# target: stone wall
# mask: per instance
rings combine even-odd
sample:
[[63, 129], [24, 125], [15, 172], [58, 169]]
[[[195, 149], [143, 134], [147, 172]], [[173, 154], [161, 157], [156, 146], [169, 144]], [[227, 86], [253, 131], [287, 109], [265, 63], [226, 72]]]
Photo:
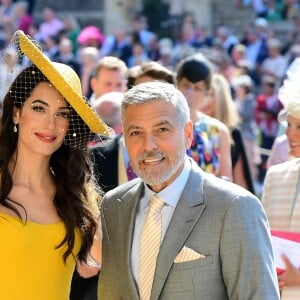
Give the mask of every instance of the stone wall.
[[[143, 0], [71, 0], [67, 1], [51, 0], [36, 0], [34, 16], [35, 15], [37, 22], [41, 21], [41, 13], [42, 7], [48, 4], [53, 5], [59, 14], [71, 13], [78, 18], [82, 26], [92, 24], [100, 27], [105, 34], [113, 33], [117, 28], [130, 28], [134, 13], [142, 9], [143, 5]], [[234, 33], [240, 36], [245, 28], [255, 17], [254, 13], [251, 7], [243, 8], [237, 8], [232, 0], [183, 0], [184, 10], [193, 12], [199, 25], [205, 27], [209, 33], [213, 34], [216, 26], [220, 24], [227, 24], [232, 28]], [[275, 29], [279, 34], [283, 36], [290, 31], [290, 25], [283, 22]], [[173, 0], [164, 0], [164, 3]], [[163, 0], [152, 0], [162, 2]]]
[[39, 0], [41, 1], [36, 1], [34, 13], [35, 18], [39, 23], [42, 19], [42, 8], [46, 5], [50, 5], [54, 7], [58, 15], [61, 15], [66, 13], [71, 14], [78, 18], [79, 21], [82, 26], [89, 25], [89, 24], [98, 26], [102, 28], [103, 26], [103, 20], [104, 4], [105, 0], [71, 0], [67, 1], [49, 0]]
[[103, 0], [71, 0], [67, 1], [49, 0], [41, 0], [37, 1], [37, 0], [35, 2], [35, 8], [36, 12], [40, 12], [45, 5], [52, 5], [56, 10], [61, 11], [94, 11], [101, 10], [103, 7]]
[[[57, 10], [58, 15], [66, 13], [66, 12], [71, 13], [79, 19], [81, 25], [93, 24], [101, 27], [102, 30], [107, 34], [114, 32], [118, 28], [123, 27], [130, 28], [130, 24], [135, 12], [141, 10], [143, 6], [143, 0], [72, 0], [68, 1], [46, 0], [40, 0], [36, 2], [34, 15], [37, 21], [40, 22], [42, 18], [41, 13], [43, 6], [50, 4]], [[184, 2], [185, 10], [193, 11], [200, 22], [200, 24], [210, 28], [211, 23], [210, 16], [211, 9], [210, 0], [185, 0]]]

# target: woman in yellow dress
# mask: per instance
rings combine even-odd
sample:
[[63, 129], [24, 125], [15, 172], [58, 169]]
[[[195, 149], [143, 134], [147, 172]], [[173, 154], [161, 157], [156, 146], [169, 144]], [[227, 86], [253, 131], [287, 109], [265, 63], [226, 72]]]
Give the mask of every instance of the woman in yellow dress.
[[[14, 47], [20, 56], [20, 61], [29, 61], [30, 65], [20, 72], [10, 87], [4, 99], [0, 130], [0, 281], [0, 299], [13, 300], [69, 300], [71, 278], [77, 261], [83, 274], [98, 272], [99, 266], [90, 267], [89, 262], [92, 258], [91, 247], [98, 244], [98, 253], [101, 245], [99, 238], [97, 223], [98, 214], [96, 201], [99, 196], [93, 183], [87, 147], [87, 143], [96, 133], [99, 138], [110, 135], [110, 131], [90, 107], [82, 96], [79, 78], [71, 68], [65, 65], [51, 62], [30, 39], [18, 30], [13, 37], [10, 47]], [[100, 260], [101, 252], [95, 260]]]

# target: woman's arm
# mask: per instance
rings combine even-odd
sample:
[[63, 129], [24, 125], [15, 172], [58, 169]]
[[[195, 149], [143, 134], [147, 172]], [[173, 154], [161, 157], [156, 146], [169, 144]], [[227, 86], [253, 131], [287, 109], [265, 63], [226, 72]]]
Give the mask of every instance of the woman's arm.
[[233, 169], [233, 182], [245, 188], [246, 189], [248, 189], [248, 186], [247, 181], [245, 177], [243, 163], [241, 155], [239, 155], [236, 163]]
[[96, 232], [92, 246], [89, 254], [87, 259], [87, 263], [79, 261], [77, 263], [77, 270], [80, 276], [84, 278], [88, 278], [97, 275], [100, 269], [101, 269], [102, 257], [102, 238], [101, 221], [99, 217], [98, 225], [98, 229]]
[[221, 177], [223, 176], [228, 178], [228, 179], [232, 180], [233, 176], [232, 175], [232, 171], [231, 150], [231, 136], [229, 130], [225, 125], [221, 123], [220, 126], [220, 170], [218, 176]]

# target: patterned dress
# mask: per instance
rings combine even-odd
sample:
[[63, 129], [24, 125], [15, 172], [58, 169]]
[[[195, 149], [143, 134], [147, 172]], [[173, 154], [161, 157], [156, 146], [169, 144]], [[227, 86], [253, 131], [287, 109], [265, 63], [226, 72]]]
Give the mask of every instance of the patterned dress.
[[212, 174], [218, 175], [220, 168], [220, 151], [221, 139], [220, 135], [219, 122], [215, 119], [208, 116], [204, 115], [198, 122], [194, 124], [194, 136], [191, 148], [187, 150], [187, 154], [194, 159], [201, 168], [203, 170], [209, 173], [214, 173]]

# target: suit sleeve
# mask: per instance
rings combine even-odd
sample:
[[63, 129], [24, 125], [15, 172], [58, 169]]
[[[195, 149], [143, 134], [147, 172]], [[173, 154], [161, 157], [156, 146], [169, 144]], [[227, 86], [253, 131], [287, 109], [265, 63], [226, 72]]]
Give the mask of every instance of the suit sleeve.
[[280, 299], [275, 268], [273, 258], [273, 253], [270, 238], [270, 231], [267, 219], [260, 202], [255, 198], [251, 196], [235, 197], [228, 206], [224, 217], [220, 243], [220, 250], [223, 276], [229, 299], [234, 300], [257, 299], [271, 300]]
[[107, 262], [102, 264], [101, 270], [99, 275], [98, 290], [98, 299], [117, 299], [117, 296], [114, 294], [118, 289], [112, 285], [118, 281], [114, 278], [114, 274], [116, 274], [114, 271], [115, 267], [113, 263], [114, 259], [113, 256], [113, 252], [109, 250], [110, 241], [109, 240], [105, 216], [105, 197], [102, 202], [101, 209], [101, 215], [102, 237], [102, 244], [106, 244], [106, 247], [102, 247], [102, 262]]

